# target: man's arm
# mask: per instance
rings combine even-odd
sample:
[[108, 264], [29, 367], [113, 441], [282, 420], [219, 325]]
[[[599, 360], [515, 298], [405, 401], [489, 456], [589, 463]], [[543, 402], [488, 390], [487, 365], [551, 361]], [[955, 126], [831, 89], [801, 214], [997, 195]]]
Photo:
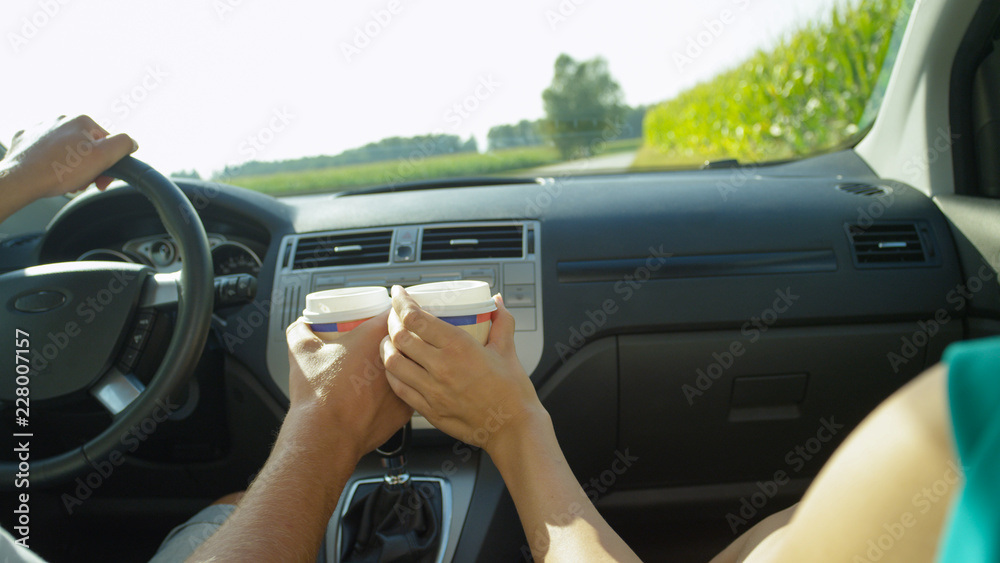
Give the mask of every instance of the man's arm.
[[127, 134], [110, 135], [88, 116], [79, 116], [72, 119], [61, 117], [54, 121], [20, 131], [14, 137], [8, 152], [0, 163], [0, 223], [23, 207], [40, 198], [62, 195], [83, 189], [93, 182], [102, 190], [113, 180], [100, 174], [123, 157], [137, 150], [138, 146]]
[[487, 346], [482, 346], [468, 334], [426, 313], [399, 287], [393, 287], [393, 309], [389, 318], [389, 337], [383, 340], [382, 352], [390, 385], [399, 397], [422, 414], [439, 429], [460, 440], [482, 447], [496, 463], [514, 500], [532, 552], [537, 561], [638, 561], [637, 557], [602, 518], [575, 479], [558, 444], [549, 415], [542, 406], [532, 384], [518, 362], [513, 342], [514, 320], [499, 297]]
[[289, 388], [291, 405], [267, 462], [234, 511], [221, 528], [192, 554], [188, 561], [314, 561], [328, 522], [345, 484], [360, 458], [386, 440], [410, 418], [412, 411], [394, 395], [388, 385], [378, 352], [378, 343], [386, 333], [386, 318], [385, 313], [362, 324], [333, 343], [323, 344], [300, 319], [288, 329], [290, 372]]

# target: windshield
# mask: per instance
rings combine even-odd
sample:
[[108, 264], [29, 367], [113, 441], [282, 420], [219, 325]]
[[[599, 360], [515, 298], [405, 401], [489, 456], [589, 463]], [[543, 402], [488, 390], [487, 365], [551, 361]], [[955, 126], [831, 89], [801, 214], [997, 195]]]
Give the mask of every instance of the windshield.
[[0, 131], [7, 140], [20, 128], [62, 114], [88, 113], [111, 132], [128, 132], [140, 143], [139, 157], [165, 173], [220, 181], [280, 195], [472, 176], [532, 176], [700, 167], [707, 161], [763, 162], [798, 158], [856, 143], [874, 117], [912, 0], [724, 0], [695, 2], [567, 0], [513, 0], [502, 3], [375, 1], [359, 2], [264, 2], [249, 0], [79, 3], [27, 0], [4, 3], [7, 42], [2, 64], [12, 78]]

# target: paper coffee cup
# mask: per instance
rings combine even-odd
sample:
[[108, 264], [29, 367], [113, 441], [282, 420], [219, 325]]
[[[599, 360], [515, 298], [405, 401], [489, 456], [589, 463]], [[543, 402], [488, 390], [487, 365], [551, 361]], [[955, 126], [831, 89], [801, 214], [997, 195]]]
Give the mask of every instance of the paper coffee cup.
[[491, 296], [489, 284], [481, 281], [467, 280], [456, 280], [416, 285], [406, 288], [407, 293], [427, 312], [469, 333], [481, 343], [485, 344], [488, 338], [491, 326], [492, 313], [497, 307]]
[[391, 299], [386, 288], [373, 286], [334, 289], [311, 293], [306, 296], [306, 306], [302, 315], [316, 336], [327, 342], [332, 342], [365, 321], [391, 308]]

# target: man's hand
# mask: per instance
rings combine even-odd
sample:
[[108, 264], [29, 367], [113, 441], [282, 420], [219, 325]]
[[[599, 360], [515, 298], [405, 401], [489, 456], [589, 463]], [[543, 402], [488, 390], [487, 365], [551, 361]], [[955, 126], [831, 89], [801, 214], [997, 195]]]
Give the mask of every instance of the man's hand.
[[289, 387], [291, 404], [290, 411], [306, 411], [314, 432], [321, 437], [336, 433], [339, 439], [348, 441], [354, 462], [389, 438], [410, 419], [413, 411], [395, 395], [389, 387], [378, 351], [379, 342], [386, 334], [386, 314], [382, 314], [345, 333], [335, 342], [325, 343], [314, 334], [301, 318], [286, 330], [289, 349], [290, 376]]
[[94, 181], [99, 189], [105, 189], [112, 179], [99, 174], [125, 156], [137, 150], [138, 146], [133, 139], [123, 133], [112, 136], [88, 116], [83, 115], [70, 119], [63, 116], [51, 122], [39, 124], [31, 128], [16, 132], [1, 168], [18, 179], [20, 189], [31, 193], [35, 198], [55, 196], [81, 190]]
[[126, 134], [110, 135], [87, 115], [68, 119], [64, 116], [51, 122], [43, 123], [16, 133], [7, 154], [0, 163], [0, 222], [19, 209], [40, 198], [62, 195], [83, 189], [93, 182], [102, 190], [113, 180], [100, 174], [123, 157], [137, 150], [137, 144]]
[[515, 429], [528, 414], [543, 414], [544, 410], [529, 379], [518, 361], [513, 341], [515, 320], [506, 309], [499, 295], [494, 298], [497, 306], [487, 344], [483, 346], [464, 331], [445, 322], [422, 310], [403, 288], [396, 286], [393, 290], [393, 308], [388, 320], [389, 336], [382, 341], [381, 351], [389, 382], [396, 394], [423, 415], [437, 428], [458, 439], [483, 448], [493, 456], [503, 435], [518, 434]]
[[232, 515], [187, 561], [211, 562], [232, 561], [315, 561], [331, 515], [360, 457], [385, 441], [411, 417], [413, 411], [393, 394], [388, 385], [378, 352], [378, 344], [386, 334], [387, 314], [381, 314], [339, 337], [334, 343], [323, 343], [300, 318], [286, 330], [290, 361], [289, 388], [291, 404], [270, 456]]

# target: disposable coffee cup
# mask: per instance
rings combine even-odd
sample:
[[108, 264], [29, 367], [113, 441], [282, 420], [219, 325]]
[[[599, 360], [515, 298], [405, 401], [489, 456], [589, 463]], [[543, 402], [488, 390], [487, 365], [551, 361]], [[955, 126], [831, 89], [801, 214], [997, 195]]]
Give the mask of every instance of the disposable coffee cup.
[[469, 333], [483, 345], [487, 342], [492, 322], [492, 312], [498, 309], [491, 295], [489, 284], [481, 281], [467, 280], [456, 280], [415, 285], [406, 289], [407, 293], [427, 312]]
[[367, 320], [384, 312], [391, 307], [391, 299], [386, 288], [373, 286], [335, 289], [311, 293], [306, 296], [306, 307], [302, 314], [306, 322], [318, 338], [330, 343]]

